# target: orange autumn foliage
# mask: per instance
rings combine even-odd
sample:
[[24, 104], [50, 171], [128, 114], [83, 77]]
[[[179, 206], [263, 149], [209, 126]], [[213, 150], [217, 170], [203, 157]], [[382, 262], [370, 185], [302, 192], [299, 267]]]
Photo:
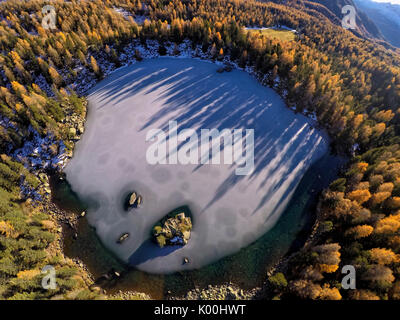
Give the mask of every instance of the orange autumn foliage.
[[17, 278], [22, 279], [31, 279], [40, 274], [40, 270], [32, 269], [34, 270], [26, 270], [18, 272], [17, 277]]
[[334, 265], [320, 264], [319, 267], [320, 272], [323, 273], [332, 273], [336, 271], [339, 267], [338, 265]]
[[322, 288], [319, 299], [324, 300], [341, 300], [342, 298], [342, 297], [338, 289], [334, 287], [332, 288], [327, 284], [325, 284]]
[[396, 209], [400, 208], [400, 197], [394, 197], [390, 199], [387, 202], [388, 207], [392, 209]]
[[368, 191], [370, 190], [357, 190], [350, 192], [347, 196], [348, 199], [356, 201], [360, 204], [361, 204], [367, 201], [371, 198], [371, 193]]
[[375, 262], [376, 263], [384, 265], [396, 262], [399, 260], [398, 256], [391, 250], [390, 249], [378, 248], [374, 248], [370, 250], [369, 251], [371, 258], [371, 260]]
[[359, 162], [361, 163], [357, 163], [356, 166], [359, 171], [364, 173], [367, 169], [368, 167], [368, 163], [364, 162]]
[[361, 238], [368, 237], [373, 231], [374, 230], [372, 226], [368, 225], [360, 225], [355, 227], [354, 227], [347, 230], [346, 235], [353, 235], [355, 239], [359, 239]]
[[391, 215], [389, 216], [384, 218], [378, 221], [375, 228], [375, 233], [379, 234], [383, 234], [394, 233], [400, 229], [400, 215]]
[[375, 205], [379, 204], [386, 200], [387, 199], [391, 196], [391, 193], [389, 192], [378, 192], [372, 196], [372, 203]]

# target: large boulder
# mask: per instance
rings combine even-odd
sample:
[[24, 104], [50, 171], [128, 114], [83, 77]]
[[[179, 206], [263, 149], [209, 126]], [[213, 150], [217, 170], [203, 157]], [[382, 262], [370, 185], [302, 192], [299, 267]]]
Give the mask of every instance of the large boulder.
[[183, 246], [187, 244], [191, 234], [192, 226], [192, 222], [190, 217], [185, 216], [185, 212], [181, 212], [176, 214], [170, 214], [165, 217], [153, 227], [152, 231], [153, 237], [155, 241], [161, 248], [167, 245], [179, 245]]
[[131, 235], [128, 233], [125, 233], [121, 234], [121, 235], [116, 242], [119, 244], [121, 244]]
[[138, 193], [134, 191], [130, 193], [129, 193], [125, 199], [124, 204], [125, 211], [133, 208], [140, 208], [143, 202], [143, 198], [142, 195], [138, 194]]

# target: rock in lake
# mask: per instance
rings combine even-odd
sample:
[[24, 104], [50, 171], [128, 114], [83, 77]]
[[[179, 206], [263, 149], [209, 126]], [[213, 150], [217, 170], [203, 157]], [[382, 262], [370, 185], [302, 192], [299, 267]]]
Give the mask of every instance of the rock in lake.
[[140, 194], [137, 198], [136, 205], [137, 208], [139, 208], [143, 202], [143, 198]]
[[129, 200], [129, 205], [132, 206], [135, 204], [137, 197], [136, 192], [133, 192], [130, 197]]
[[118, 244], [120, 244], [126, 240], [129, 236], [129, 233], [125, 233], [121, 235], [117, 241]]
[[190, 217], [186, 217], [184, 212], [176, 214], [169, 214], [153, 227], [152, 231], [153, 237], [155, 241], [161, 248], [167, 245], [181, 245], [183, 246], [187, 244], [191, 234], [192, 226], [192, 222]]
[[131, 192], [133, 193], [129, 194], [125, 200], [124, 205], [125, 210], [128, 210], [132, 208], [139, 208], [143, 202], [143, 198], [142, 195], [141, 195], [136, 192]]
[[231, 72], [233, 69], [232, 65], [227, 64], [227, 65], [224, 66], [224, 71], [227, 72]]

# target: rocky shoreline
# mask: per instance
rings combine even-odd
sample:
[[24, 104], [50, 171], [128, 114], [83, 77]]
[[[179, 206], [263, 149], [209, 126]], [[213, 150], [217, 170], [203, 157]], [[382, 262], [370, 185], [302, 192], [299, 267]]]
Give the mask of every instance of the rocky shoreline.
[[185, 296], [181, 297], [172, 297], [168, 300], [251, 300], [256, 298], [260, 292], [260, 288], [255, 288], [251, 290], [247, 291], [243, 290], [237, 286], [232, 283], [214, 286], [210, 285], [204, 289], [194, 289], [189, 291]]
[[[26, 193], [25, 198], [41, 201], [44, 207], [57, 223], [57, 248], [64, 256], [63, 247], [67, 230], [72, 231], [74, 236], [78, 236], [78, 225], [80, 216], [60, 209], [51, 201], [51, 191], [49, 181], [49, 174], [60, 174], [73, 154], [73, 147], [83, 134], [87, 103], [84, 107], [85, 111], [83, 115], [71, 114], [63, 121], [63, 126], [68, 129], [68, 142], [72, 147], [67, 148], [63, 141], [56, 141], [53, 136], [40, 139], [34, 135], [34, 139], [16, 151], [11, 155], [23, 163], [40, 179], [41, 183], [37, 189]], [[206, 289], [192, 289], [184, 296], [176, 297], [170, 295], [167, 299], [178, 300], [185, 299], [189, 300], [194, 299], [234, 299], [255, 299], [263, 295], [269, 289], [266, 278], [263, 287], [245, 291], [230, 283], [214, 286], [209, 285]], [[94, 285], [95, 280], [82, 260], [72, 259], [75, 264], [86, 277], [88, 286]], [[190, 50], [189, 44], [185, 42], [180, 48], [180, 52], [184, 52], [183, 56], [192, 56], [202, 59], [209, 59], [207, 54], [201, 55], [199, 50]], [[139, 48], [142, 56], [152, 58], [159, 56], [157, 46], [151, 41], [147, 49]], [[278, 271], [284, 271], [291, 256], [283, 257], [267, 274], [267, 277]], [[123, 298], [142, 297], [149, 300], [148, 295], [131, 291], [122, 291], [110, 298]], [[259, 77], [251, 68], [246, 68], [246, 72], [251, 74], [264, 84], [264, 80]], [[226, 59], [218, 64], [229, 63], [230, 68], [234, 67], [240, 69], [237, 65]], [[124, 63], [129, 63], [131, 52], [128, 47]], [[304, 247], [310, 243], [315, 235], [314, 230]], [[168, 47], [167, 51], [170, 56], [172, 49]], [[114, 70], [109, 66], [107, 74]], [[85, 93], [89, 87], [85, 87]]]

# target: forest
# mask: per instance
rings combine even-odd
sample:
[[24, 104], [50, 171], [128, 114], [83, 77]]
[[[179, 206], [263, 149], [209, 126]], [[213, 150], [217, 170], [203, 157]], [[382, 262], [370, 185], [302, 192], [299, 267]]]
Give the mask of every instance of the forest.
[[[350, 158], [346, 169], [320, 196], [312, 238], [305, 247], [290, 258], [287, 268], [268, 277], [268, 298], [274, 299], [400, 299], [400, 53], [338, 27], [321, 15], [305, 13], [297, 1], [289, 5], [270, 2], [231, 0], [141, 0], [52, 1], [57, 13], [57, 30], [46, 30], [41, 26], [43, 0], [26, 1], [10, 0], [0, 3], [0, 246], [0, 297], [4, 299], [79, 298], [83, 299], [100, 298], [99, 293], [89, 289], [90, 281], [61, 252], [56, 218], [50, 216], [40, 200], [31, 200], [39, 184], [38, 178], [11, 155], [35, 134], [53, 139], [55, 155], [63, 142], [68, 150], [73, 150], [68, 123], [63, 120], [69, 115], [84, 115], [84, 99], [74, 80], [84, 72], [97, 81], [103, 78], [105, 61], [114, 68], [121, 66], [120, 56], [134, 38], [146, 46], [147, 40], [157, 40], [162, 47], [168, 43], [179, 44], [187, 38], [194, 46], [200, 44], [214, 61], [226, 57], [244, 67], [253, 67], [263, 78], [263, 84], [274, 88], [296, 112], [316, 116], [320, 127], [330, 134], [333, 152]], [[287, 26], [298, 31], [295, 41], [272, 39], [263, 34], [246, 32], [245, 27], [278, 26]], [[40, 269], [47, 264], [59, 265], [62, 280], [55, 291], [42, 290]], [[357, 290], [343, 290], [340, 285], [342, 277], [341, 268], [345, 265], [354, 265], [357, 271]], [[134, 21], [138, 17], [146, 17], [142, 25]], [[127, 15], [117, 12], [114, 8], [121, 8]], [[136, 59], [142, 59], [138, 51]]]

